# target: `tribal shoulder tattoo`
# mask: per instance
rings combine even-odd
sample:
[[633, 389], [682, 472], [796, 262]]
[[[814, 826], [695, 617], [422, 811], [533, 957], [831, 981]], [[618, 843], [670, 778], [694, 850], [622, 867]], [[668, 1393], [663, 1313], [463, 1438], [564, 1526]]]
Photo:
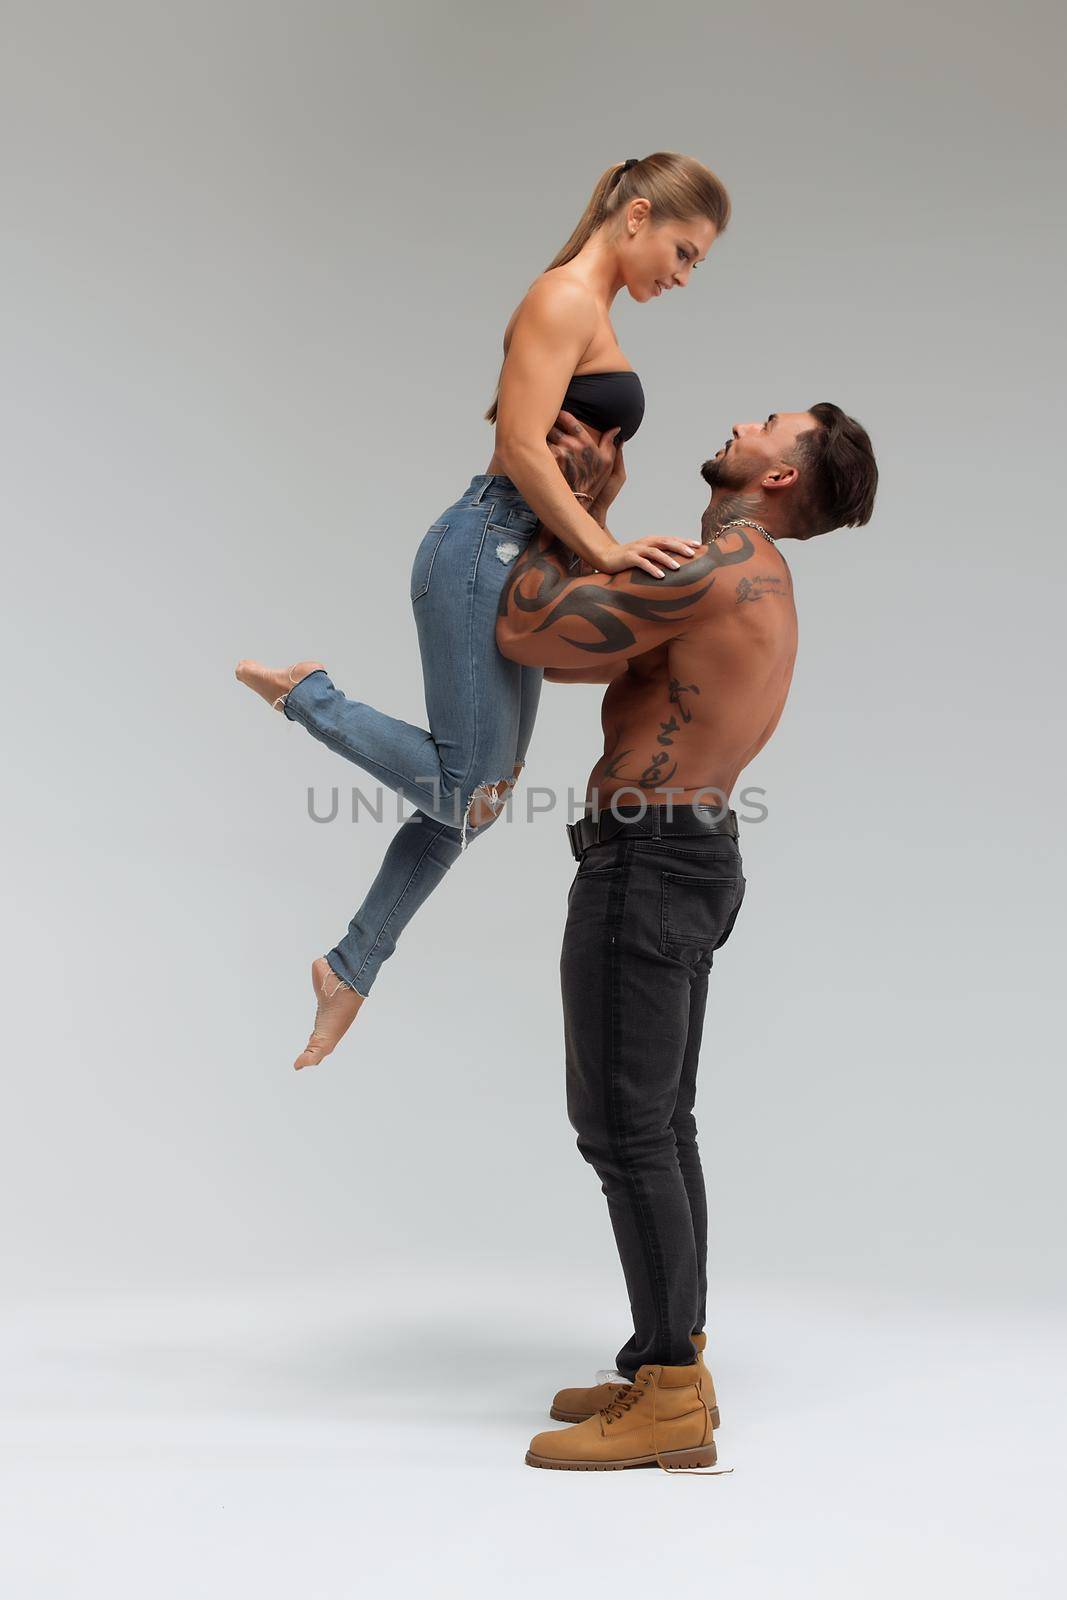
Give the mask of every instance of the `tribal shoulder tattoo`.
[[[714, 584], [717, 571], [746, 562], [754, 552], [754, 545], [740, 528], [740, 548], [726, 552], [713, 543], [700, 555], [683, 560], [678, 569], [668, 569], [662, 579], [635, 567], [620, 573], [583, 578], [569, 573], [570, 553], [541, 525], [518, 560], [499, 599], [498, 615], [509, 616], [514, 629], [530, 636], [555, 628], [560, 641], [591, 654], [624, 654], [637, 644], [639, 623], [685, 622], [692, 609]], [[581, 639], [559, 629], [574, 617], [591, 625], [596, 637]]]

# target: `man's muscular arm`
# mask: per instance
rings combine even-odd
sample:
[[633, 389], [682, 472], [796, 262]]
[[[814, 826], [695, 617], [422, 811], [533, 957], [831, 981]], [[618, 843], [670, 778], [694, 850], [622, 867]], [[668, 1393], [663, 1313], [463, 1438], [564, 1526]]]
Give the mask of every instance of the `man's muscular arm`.
[[511, 573], [500, 599], [496, 630], [496, 645], [507, 658], [529, 665], [566, 668], [613, 668], [612, 676], [631, 658], [685, 633], [706, 615], [711, 593], [721, 570], [750, 560], [754, 546], [742, 528], [734, 548], [723, 550], [714, 542], [659, 579], [637, 568], [611, 574], [571, 575], [568, 557], [544, 526], [539, 526]]
[[546, 681], [569, 684], [579, 683], [590, 684], [608, 684], [627, 669], [624, 661], [616, 666], [602, 666], [590, 669], [551, 667], [544, 668], [544, 676]]

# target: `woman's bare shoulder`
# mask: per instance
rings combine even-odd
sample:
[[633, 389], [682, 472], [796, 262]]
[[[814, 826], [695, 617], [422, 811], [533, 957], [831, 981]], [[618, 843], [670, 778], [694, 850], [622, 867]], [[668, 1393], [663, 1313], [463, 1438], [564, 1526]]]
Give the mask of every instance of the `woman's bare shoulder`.
[[597, 300], [591, 289], [579, 279], [556, 268], [540, 275], [530, 286], [509, 320], [504, 336], [505, 354], [520, 318], [536, 327], [573, 330], [590, 338], [598, 325], [601, 315]]

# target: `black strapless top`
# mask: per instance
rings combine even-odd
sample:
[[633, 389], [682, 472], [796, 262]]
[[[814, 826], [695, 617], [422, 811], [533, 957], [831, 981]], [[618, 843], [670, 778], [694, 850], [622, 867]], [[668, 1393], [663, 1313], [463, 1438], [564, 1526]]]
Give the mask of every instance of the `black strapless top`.
[[645, 406], [644, 392], [638, 374], [629, 370], [608, 371], [588, 373], [573, 377], [560, 406], [591, 427], [603, 432], [616, 426], [620, 427], [619, 442], [629, 440], [636, 432], [643, 418]]

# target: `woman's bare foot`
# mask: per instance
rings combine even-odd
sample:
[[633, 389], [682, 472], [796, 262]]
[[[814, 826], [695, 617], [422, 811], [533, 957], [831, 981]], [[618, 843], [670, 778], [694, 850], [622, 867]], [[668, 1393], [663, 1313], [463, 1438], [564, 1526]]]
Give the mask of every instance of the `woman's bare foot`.
[[238, 680], [255, 691], [274, 708], [280, 710], [287, 694], [299, 682], [313, 671], [325, 668], [323, 663], [316, 661], [302, 661], [288, 668], [271, 669], [254, 660], [242, 659], [236, 665], [235, 674]]
[[304, 1050], [294, 1063], [296, 1071], [319, 1061], [334, 1049], [354, 1019], [365, 999], [335, 974], [324, 956], [314, 960], [311, 971], [313, 986], [317, 999], [317, 1009], [314, 1027]]

